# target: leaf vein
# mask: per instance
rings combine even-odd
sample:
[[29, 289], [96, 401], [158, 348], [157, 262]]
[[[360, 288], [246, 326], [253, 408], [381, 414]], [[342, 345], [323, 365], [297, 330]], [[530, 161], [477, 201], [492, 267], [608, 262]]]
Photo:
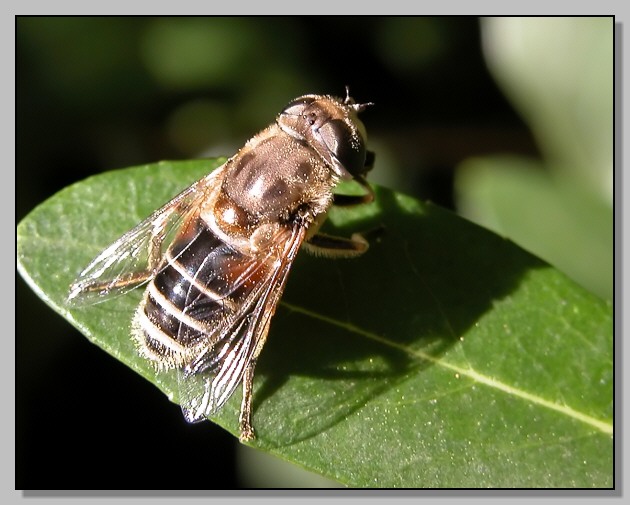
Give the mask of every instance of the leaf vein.
[[613, 435], [613, 428], [610, 422], [603, 421], [576, 410], [565, 404], [559, 404], [502, 382], [492, 377], [482, 374], [471, 368], [463, 368], [442, 359], [393, 341], [364, 329], [356, 325], [338, 320], [331, 317], [316, 313], [289, 303], [282, 301], [283, 306], [290, 310], [338, 327], [382, 344], [402, 351], [410, 355], [433, 363], [438, 366], [451, 370], [476, 382], [557, 412], [575, 419], [591, 426], [606, 434]]

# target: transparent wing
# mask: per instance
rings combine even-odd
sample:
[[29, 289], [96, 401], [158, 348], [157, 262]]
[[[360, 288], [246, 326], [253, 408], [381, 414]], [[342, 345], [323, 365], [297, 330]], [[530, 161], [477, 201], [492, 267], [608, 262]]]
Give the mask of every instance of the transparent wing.
[[285, 229], [278, 232], [274, 240], [276, 247], [276, 253], [270, 253], [247, 266], [239, 277], [241, 289], [247, 289], [243, 302], [232, 316], [225, 318], [218, 327], [215, 335], [210, 335], [208, 339], [209, 345], [203, 349], [189, 365], [179, 370], [179, 384], [180, 402], [184, 415], [188, 422], [197, 422], [218, 411], [230, 397], [243, 378], [246, 368], [259, 353], [268, 333], [270, 321], [282, 294], [288, 274], [305, 235], [305, 228], [296, 227], [291, 230]]
[[215, 188], [223, 173], [225, 164], [189, 187], [122, 236], [103, 251], [82, 271], [70, 287], [67, 303], [71, 306], [82, 306], [98, 303], [127, 292], [149, 281], [159, 271], [165, 252], [174, 236], [187, 232], [184, 228], [191, 220], [191, 218]]

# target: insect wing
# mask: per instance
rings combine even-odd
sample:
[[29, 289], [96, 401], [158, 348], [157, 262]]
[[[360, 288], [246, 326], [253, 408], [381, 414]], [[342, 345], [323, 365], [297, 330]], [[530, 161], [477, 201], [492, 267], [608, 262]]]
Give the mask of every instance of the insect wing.
[[70, 287], [67, 303], [71, 306], [83, 306], [99, 303], [125, 293], [151, 280], [163, 265], [162, 259], [169, 244], [175, 235], [181, 232], [204, 201], [215, 187], [223, 172], [224, 164], [207, 176], [199, 180], [176, 196], [169, 202], [122, 236], [103, 251], [82, 271]]
[[[275, 244], [281, 246], [281, 253], [274, 258], [270, 254], [245, 268], [246, 274], [241, 280], [243, 286], [249, 286], [249, 291], [233, 316], [225, 319], [217, 330], [218, 336], [209, 338], [210, 343], [189, 366], [178, 370], [180, 402], [184, 416], [188, 422], [197, 422], [215, 413], [225, 404], [241, 381], [247, 368], [256, 357], [265, 341], [269, 328], [270, 321], [282, 294], [288, 274], [305, 235], [305, 229], [300, 226], [290, 230], [283, 230], [275, 237]], [[265, 270], [263, 266], [270, 263], [271, 267]], [[258, 278], [262, 269], [265, 275]]]

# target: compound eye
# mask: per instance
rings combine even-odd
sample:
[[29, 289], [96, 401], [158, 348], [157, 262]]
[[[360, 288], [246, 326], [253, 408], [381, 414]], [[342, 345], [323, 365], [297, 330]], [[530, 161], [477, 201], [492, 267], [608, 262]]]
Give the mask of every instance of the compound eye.
[[342, 120], [331, 120], [322, 125], [319, 131], [322, 141], [337, 161], [352, 175], [361, 175], [364, 171], [366, 152], [363, 140], [358, 133], [352, 131], [346, 123]]

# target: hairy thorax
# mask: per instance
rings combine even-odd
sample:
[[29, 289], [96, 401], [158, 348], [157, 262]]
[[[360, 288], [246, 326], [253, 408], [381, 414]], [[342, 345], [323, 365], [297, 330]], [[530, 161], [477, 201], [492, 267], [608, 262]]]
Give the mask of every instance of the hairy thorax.
[[274, 225], [291, 225], [297, 219], [310, 223], [320, 214], [324, 213], [332, 203], [332, 189], [336, 182], [329, 168], [311, 147], [287, 135], [278, 135], [278, 127], [273, 125], [245, 145], [238, 154], [229, 161], [221, 192], [215, 203], [214, 215], [217, 219], [217, 224], [224, 232], [239, 235], [252, 233], [261, 226]]

